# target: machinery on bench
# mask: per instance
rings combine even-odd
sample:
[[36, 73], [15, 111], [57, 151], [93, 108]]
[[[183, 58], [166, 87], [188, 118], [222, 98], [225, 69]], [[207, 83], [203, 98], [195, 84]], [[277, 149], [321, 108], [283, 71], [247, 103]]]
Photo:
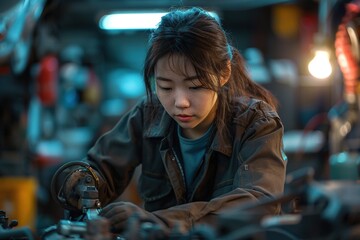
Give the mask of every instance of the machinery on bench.
[[101, 205], [98, 196], [98, 192], [95, 186], [87, 185], [89, 186], [84, 185], [79, 187], [80, 196], [79, 203], [80, 209], [82, 209], [82, 214], [76, 217], [70, 216], [69, 211], [65, 210], [66, 215], [64, 219], [59, 221], [59, 223], [46, 229], [42, 235], [42, 239], [82, 239], [80, 238], [89, 239], [112, 239], [110, 231], [110, 225], [108, 221], [104, 218], [100, 217], [98, 214], [101, 209]]
[[[99, 240], [116, 240], [154, 239], [194, 239], [192, 238], [187, 238], [191, 233], [182, 234], [175, 229], [170, 233], [159, 226], [150, 220], [142, 219], [135, 215], [129, 219], [129, 226], [123, 234], [117, 235], [111, 233], [110, 221], [98, 215], [101, 210], [101, 204], [99, 198], [98, 191], [95, 185], [92, 177], [88, 176], [90, 178], [85, 180], [83, 185], [82, 183], [77, 189], [80, 196], [78, 203], [78, 208], [82, 210], [82, 214], [78, 215], [71, 213], [71, 209], [65, 210], [65, 219], [59, 221], [58, 225], [51, 226], [45, 230], [40, 239], [49, 240], [57, 239], [66, 240], [74, 239]], [[200, 232], [198, 233], [194, 231], [191, 234], [192, 236], [203, 234]], [[56, 188], [56, 183], [52, 183], [52, 188]], [[52, 196], [61, 199], [59, 196]], [[51, 191], [54, 193], [57, 191]]]
[[[314, 181], [314, 172], [312, 168], [304, 168], [288, 175], [285, 193], [271, 200], [267, 199], [242, 205], [228, 213], [221, 214], [217, 217], [215, 225], [199, 225], [189, 232], [184, 233], [172, 228], [170, 232], [153, 223], [133, 216], [129, 221], [129, 226], [122, 235], [113, 235], [110, 231], [109, 222], [98, 215], [100, 208], [97, 189], [93, 186], [81, 186], [81, 203], [83, 207], [83, 215], [75, 221], [63, 220], [56, 226], [59, 239], [73, 239], [78, 236], [82, 239], [125, 239], [129, 240], [142, 239], [179, 239], [183, 240], [200, 239], [210, 240], [215, 239], [223, 240], [238, 239], [248, 240], [269, 239], [287, 239], [291, 240], [298, 239], [360, 239], [360, 185], [355, 181], [324, 181], [320, 182]], [[284, 214], [277, 216], [270, 216], [261, 210], [263, 206], [276, 203], [283, 204]], [[42, 239], [55, 239], [46, 237]]]
[[[261, 200], [257, 202], [251, 202], [234, 209], [229, 213], [222, 214], [217, 217], [214, 225], [199, 225], [189, 232], [184, 233], [175, 228], [168, 231], [154, 223], [134, 216], [128, 220], [129, 224], [124, 233], [118, 235], [112, 234], [108, 220], [98, 215], [101, 209], [97, 188], [93, 185], [84, 185], [79, 187], [80, 197], [79, 203], [82, 207], [82, 214], [75, 217], [68, 215], [56, 225], [48, 227], [41, 235], [42, 240], [69, 240], [73, 239], [82, 240], [115, 240], [176, 239], [183, 240], [202, 239], [211, 240], [215, 239], [224, 240], [236, 239], [243, 240], [263, 240], [282, 239], [286, 240], [309, 239], [360, 239], [360, 185], [354, 181], [328, 181], [318, 182], [313, 180], [313, 170], [305, 168], [289, 175], [285, 193], [277, 198]], [[0, 228], [0, 239], [34, 239], [31, 234], [23, 229], [14, 230], [9, 228], [7, 223]], [[261, 210], [264, 205], [279, 203], [283, 204], [284, 214], [277, 216], [268, 215]]]

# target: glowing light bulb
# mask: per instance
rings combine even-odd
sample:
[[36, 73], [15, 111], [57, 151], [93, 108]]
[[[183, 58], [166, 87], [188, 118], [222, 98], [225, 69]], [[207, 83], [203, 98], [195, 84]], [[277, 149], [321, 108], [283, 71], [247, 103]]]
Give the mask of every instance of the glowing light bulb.
[[324, 50], [317, 50], [313, 59], [309, 62], [308, 67], [310, 74], [316, 78], [321, 79], [325, 79], [327, 78], [331, 75], [332, 71], [332, 67], [329, 59], [330, 57], [328, 52]]

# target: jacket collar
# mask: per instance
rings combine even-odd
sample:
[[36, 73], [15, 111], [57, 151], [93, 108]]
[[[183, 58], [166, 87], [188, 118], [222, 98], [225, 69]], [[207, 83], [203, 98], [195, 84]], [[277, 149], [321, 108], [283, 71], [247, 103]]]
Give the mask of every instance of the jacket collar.
[[[167, 114], [165, 110], [161, 107], [159, 112], [153, 121], [149, 124], [145, 124], [144, 137], [149, 138], [163, 138], [167, 138], [170, 143], [172, 138], [173, 140], [175, 125], [175, 121]], [[213, 141], [210, 147], [213, 151], [217, 151], [229, 157], [231, 156], [232, 152], [232, 137], [228, 136], [225, 139], [221, 140], [217, 131], [216, 132]]]
[[232, 147], [232, 142], [230, 137], [228, 135], [225, 139], [221, 140], [220, 139], [218, 132], [218, 130], [215, 134], [215, 136], [213, 142], [211, 146], [211, 150], [212, 149], [221, 153], [229, 157], [231, 156], [233, 148]]

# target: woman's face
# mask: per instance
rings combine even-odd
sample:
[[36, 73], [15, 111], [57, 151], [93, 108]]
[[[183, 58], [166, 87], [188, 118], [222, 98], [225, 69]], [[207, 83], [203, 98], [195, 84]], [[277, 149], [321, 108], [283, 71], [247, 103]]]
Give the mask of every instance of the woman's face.
[[192, 64], [185, 57], [178, 55], [173, 55], [170, 57], [167, 55], [158, 60], [155, 69], [156, 93], [161, 103], [169, 115], [181, 126], [184, 137], [195, 139], [198, 138], [205, 133], [215, 118], [217, 97], [217, 93], [212, 90], [204, 88], [198, 78], [195, 70]]

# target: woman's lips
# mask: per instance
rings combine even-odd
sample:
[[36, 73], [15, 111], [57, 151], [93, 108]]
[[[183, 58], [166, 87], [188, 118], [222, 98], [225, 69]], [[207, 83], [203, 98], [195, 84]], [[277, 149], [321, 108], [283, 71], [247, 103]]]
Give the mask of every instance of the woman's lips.
[[192, 116], [190, 115], [176, 115], [176, 117], [179, 121], [184, 122], [189, 122], [192, 118]]

